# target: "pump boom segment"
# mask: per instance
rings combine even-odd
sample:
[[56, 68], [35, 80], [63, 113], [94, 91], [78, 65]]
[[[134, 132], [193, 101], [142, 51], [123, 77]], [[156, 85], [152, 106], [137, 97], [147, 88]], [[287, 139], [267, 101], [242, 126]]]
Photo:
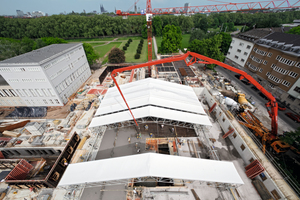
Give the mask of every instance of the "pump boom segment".
[[[112, 71], [111, 76], [121, 95], [124, 101], [134, 120], [137, 127], [139, 127], [129, 106], [115, 78], [118, 74], [124, 71], [136, 69], [144, 67], [149, 67], [153, 65], [177, 61], [184, 60], [187, 66], [189, 66], [197, 62], [198, 63], [211, 64], [215, 64], [222, 67], [237, 73], [241, 75], [243, 79], [245, 78], [264, 94], [270, 101], [266, 104], [267, 110], [271, 119], [271, 128], [272, 128], [270, 137], [276, 137], [278, 130], [278, 122], [277, 124], [278, 116], [278, 105], [275, 98], [266, 90], [253, 78], [245, 72], [241, 70], [235, 68], [219, 61], [210, 58], [193, 52], [188, 52], [182, 55], [172, 57], [145, 63], [127, 67], [116, 69]], [[189, 58], [189, 61], [186, 59]]]

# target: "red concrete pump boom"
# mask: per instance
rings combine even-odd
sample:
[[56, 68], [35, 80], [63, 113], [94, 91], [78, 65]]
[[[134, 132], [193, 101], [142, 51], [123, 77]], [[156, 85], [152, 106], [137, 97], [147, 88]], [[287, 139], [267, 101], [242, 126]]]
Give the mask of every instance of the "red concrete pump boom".
[[[278, 116], [278, 105], [275, 98], [266, 90], [253, 78], [245, 72], [216, 60], [210, 58], [193, 52], [188, 52], [182, 55], [172, 57], [154, 61], [149, 62], [132, 66], [116, 69], [112, 71], [111, 76], [123, 99], [133, 118], [137, 127], [139, 127], [129, 106], [115, 78], [118, 74], [124, 71], [136, 69], [144, 67], [148, 67], [154, 65], [171, 62], [177, 61], [184, 60], [187, 65], [189, 66], [197, 62], [198, 63], [211, 64], [215, 64], [222, 67], [237, 73], [241, 75], [244, 79], [245, 78], [264, 94], [270, 101], [266, 104], [267, 109], [272, 122], [271, 123], [271, 129], [272, 127], [271, 133], [273, 137], [277, 136], [278, 128], [278, 122], [277, 124]], [[190, 58], [189, 62], [187, 62], [187, 58]], [[202, 61], [197, 61], [200, 59]]]

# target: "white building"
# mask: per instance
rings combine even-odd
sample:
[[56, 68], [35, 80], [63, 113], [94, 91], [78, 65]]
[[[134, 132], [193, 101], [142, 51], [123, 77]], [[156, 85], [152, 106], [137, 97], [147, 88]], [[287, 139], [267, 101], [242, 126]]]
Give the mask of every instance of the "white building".
[[233, 36], [232, 39], [226, 58], [233, 62], [240, 67], [244, 67], [252, 49], [254, 45], [254, 41], [263, 37], [269, 34], [269, 31], [253, 29], [244, 33], [241, 33], [237, 36]]
[[[0, 62], [0, 75], [4, 78], [7, 84], [2, 86], [0, 86], [0, 106], [62, 106], [68, 102], [68, 98], [90, 77], [91, 73], [89, 66], [83, 47], [81, 43], [74, 43], [72, 44], [53, 44], [31, 52], [5, 60]], [[7, 87], [8, 84], [11, 88], [4, 91], [2, 87]]]

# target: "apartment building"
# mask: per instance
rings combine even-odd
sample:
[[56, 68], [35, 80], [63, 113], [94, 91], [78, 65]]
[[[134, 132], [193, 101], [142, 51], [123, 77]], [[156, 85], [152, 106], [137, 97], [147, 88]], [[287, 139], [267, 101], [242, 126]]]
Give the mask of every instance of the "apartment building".
[[244, 67], [249, 56], [251, 51], [252, 51], [254, 45], [254, 41], [255, 41], [266, 36], [266, 35], [270, 34], [270, 31], [253, 29], [247, 32], [241, 33], [240, 34], [236, 36], [232, 35], [232, 41], [226, 56], [226, 61], [237, 68]]
[[258, 80], [262, 86], [270, 92], [277, 98], [286, 103], [290, 108], [299, 113], [300, 113], [300, 83], [299, 79], [300, 71], [300, 36], [277, 32], [275, 32], [267, 36], [256, 41], [250, 54], [245, 66], [250, 72], [256, 80]]
[[[72, 44], [55, 44], [44, 47], [0, 62], [0, 74], [10, 88], [5, 90], [0, 87], [0, 106], [62, 106], [67, 103], [69, 97], [90, 77], [91, 73], [90, 69], [83, 47], [81, 43], [74, 43]], [[19, 100], [12, 99], [12, 97], [16, 98]]]

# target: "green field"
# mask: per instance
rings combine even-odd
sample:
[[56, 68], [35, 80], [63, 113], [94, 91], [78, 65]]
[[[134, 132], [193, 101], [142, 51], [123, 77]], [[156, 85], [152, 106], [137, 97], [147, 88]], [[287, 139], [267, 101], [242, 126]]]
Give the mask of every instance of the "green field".
[[139, 63], [146, 62], [147, 60], [147, 40], [144, 40], [143, 49], [142, 47], [141, 56], [139, 59], [135, 59], [134, 56], [136, 53], [137, 48], [140, 41], [141, 40], [133, 40], [130, 44], [130, 45], [125, 52], [125, 62], [132, 63]]
[[115, 39], [115, 37], [109, 37], [105, 38], [101, 38], [87, 39], [89, 38], [85, 39], [77, 39], [65, 40], [68, 42], [82, 42], [97, 41], [113, 41], [111, 40]]
[[187, 48], [189, 45], [189, 40], [191, 36], [191, 34], [186, 34], [182, 35], [183, 40], [182, 38], [182, 49], [185, 48]]
[[140, 40], [143, 38], [140, 36], [130, 36], [126, 37], [122, 37], [118, 38], [118, 41], [122, 40], [126, 40], [126, 41], [131, 38], [133, 40]]
[[[182, 48], [187, 48], [189, 44], [189, 41], [191, 34], [185, 34], [183, 35], [182, 36]], [[157, 48], [159, 49], [161, 45], [162, 39], [162, 37], [156, 37]]]
[[96, 52], [100, 55], [100, 59], [101, 58], [114, 47], [118, 48], [121, 44], [123, 42], [112, 42], [108, 44], [103, 46], [99, 46], [94, 48]]

